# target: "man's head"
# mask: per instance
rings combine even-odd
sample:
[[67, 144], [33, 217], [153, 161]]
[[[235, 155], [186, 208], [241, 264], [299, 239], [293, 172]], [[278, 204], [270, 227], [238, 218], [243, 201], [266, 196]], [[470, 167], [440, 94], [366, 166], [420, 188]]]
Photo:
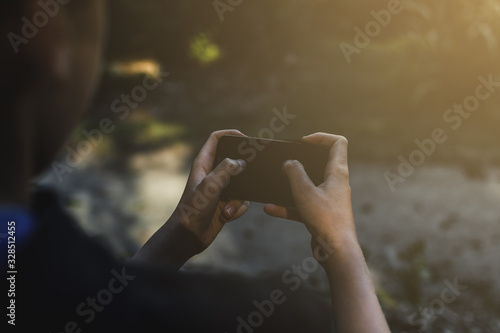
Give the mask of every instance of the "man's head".
[[1, 27], [0, 58], [0, 95], [2, 99], [2, 120], [0, 124], [0, 140], [11, 140], [9, 148], [2, 142], [3, 156], [11, 159], [21, 153], [31, 157], [24, 157], [23, 161], [31, 166], [30, 176], [34, 176], [48, 166], [81, 116], [91, 96], [94, 85], [99, 72], [104, 21], [104, 0], [8, 0], [0, 4]]

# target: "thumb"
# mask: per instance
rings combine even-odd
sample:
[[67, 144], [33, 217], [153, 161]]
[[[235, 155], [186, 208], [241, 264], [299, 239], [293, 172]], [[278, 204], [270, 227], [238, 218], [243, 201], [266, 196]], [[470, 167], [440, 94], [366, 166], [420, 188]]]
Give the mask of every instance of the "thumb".
[[295, 160], [288, 160], [284, 162], [282, 167], [285, 174], [289, 180], [291, 187], [293, 196], [297, 199], [308, 195], [312, 191], [315, 186], [307, 174], [303, 166], [299, 161]]

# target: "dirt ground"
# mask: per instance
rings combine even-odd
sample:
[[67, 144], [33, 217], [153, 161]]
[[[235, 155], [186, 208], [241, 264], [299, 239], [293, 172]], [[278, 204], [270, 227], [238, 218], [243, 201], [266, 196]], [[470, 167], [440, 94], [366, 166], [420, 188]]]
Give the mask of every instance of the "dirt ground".
[[[498, 301], [500, 293], [500, 267], [499, 263], [500, 243], [500, 169], [488, 169], [482, 178], [469, 178], [460, 169], [448, 166], [422, 166], [392, 193], [383, 176], [389, 166], [354, 163], [350, 167], [353, 206], [359, 239], [364, 251], [383, 306], [394, 332], [500, 332], [500, 314]], [[53, 184], [69, 196], [69, 205], [89, 234], [106, 239], [117, 253], [126, 256], [136, 250], [169, 216], [176, 206], [186, 182], [191, 148], [185, 144], [178, 144], [165, 150], [135, 155], [130, 162], [130, 174], [126, 175], [109, 171], [96, 172], [96, 166], [89, 162], [60, 182], [50, 173], [41, 182]], [[207, 251], [191, 260], [183, 269], [190, 270], [206, 270], [238, 272], [249, 275], [285, 272], [294, 265], [300, 265], [311, 256], [310, 238], [304, 226], [299, 223], [275, 219], [265, 215], [260, 204], [253, 204], [250, 210], [242, 219], [228, 224]], [[441, 293], [447, 282], [456, 283], [464, 287], [455, 300], [441, 309], [431, 311], [431, 316], [426, 320], [421, 311], [440, 298]], [[311, 273], [305, 284], [323, 295], [328, 296], [326, 277], [319, 267]]]

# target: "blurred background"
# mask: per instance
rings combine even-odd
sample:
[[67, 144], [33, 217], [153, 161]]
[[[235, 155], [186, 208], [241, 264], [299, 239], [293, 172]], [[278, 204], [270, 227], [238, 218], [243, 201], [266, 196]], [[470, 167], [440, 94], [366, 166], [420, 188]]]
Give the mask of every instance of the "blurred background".
[[[56, 186], [65, 195], [67, 204], [89, 234], [104, 241], [116, 255], [125, 258], [135, 252], [170, 215], [182, 194], [192, 159], [212, 131], [234, 127], [253, 137], [269, 125], [275, 109], [297, 115], [276, 138], [298, 140], [305, 134], [322, 131], [344, 135], [349, 139], [354, 211], [359, 235], [383, 307], [393, 332], [500, 332], [500, 207], [500, 129], [500, 91], [494, 92], [454, 130], [443, 118], [446, 111], [475, 93], [479, 76], [500, 82], [500, 0], [409, 0], [399, 14], [391, 14], [390, 21], [370, 36], [366, 47], [356, 44], [356, 27], [363, 31], [375, 18], [371, 12], [387, 11], [392, 0], [259, 0], [225, 1], [110, 0], [109, 27], [102, 81], [89, 111], [67, 145], [77, 153], [70, 156], [77, 166], [64, 172], [51, 170], [39, 181]], [[208, 250], [191, 261], [185, 269], [258, 275], [283, 272], [311, 255], [307, 231], [300, 225], [267, 217], [259, 204], [254, 204], [246, 216], [228, 226]], [[407, 158], [417, 147], [413, 141], [428, 139], [435, 128], [442, 128], [449, 137], [403, 182], [397, 183], [393, 192], [385, 179], [387, 170], [397, 174], [400, 155]], [[329, 297], [324, 274], [318, 269], [306, 282], [316, 293]], [[468, 287], [457, 293], [455, 300], [447, 304], [440, 298], [448, 280]], [[98, 129], [103, 118], [112, 121], [113, 130], [91, 140], [85, 133]], [[358, 49], [348, 59], [340, 46], [348, 44]], [[79, 154], [78, 144], [89, 142], [90, 148]], [[144, 79], [159, 85], [145, 90]], [[66, 148], [58, 161], [64, 164], [68, 153]]]

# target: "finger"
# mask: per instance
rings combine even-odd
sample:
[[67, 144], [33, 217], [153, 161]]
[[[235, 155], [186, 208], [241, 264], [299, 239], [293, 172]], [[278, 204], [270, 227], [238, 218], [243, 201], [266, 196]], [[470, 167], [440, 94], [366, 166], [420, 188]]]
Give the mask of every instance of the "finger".
[[287, 208], [285, 207], [272, 204], [266, 204], [264, 207], [264, 212], [269, 215], [273, 217], [281, 218], [286, 219], [302, 222], [301, 218], [296, 209], [291, 208]]
[[242, 216], [248, 210], [250, 206], [250, 202], [248, 201], [243, 201], [233, 200], [228, 203], [224, 206], [223, 212], [224, 216], [228, 222], [235, 220]]
[[314, 144], [322, 145], [328, 148], [332, 147], [331, 146], [340, 136], [332, 134], [321, 132], [316, 132], [318, 133], [311, 134], [303, 137], [302, 140], [309, 143]]
[[234, 160], [226, 158], [212, 171], [204, 178], [196, 188], [197, 191], [203, 194], [206, 198], [210, 199], [213, 203], [217, 203], [219, 199], [222, 189], [228, 184], [229, 180], [232, 176], [238, 175], [246, 169], [246, 161], [242, 160]]
[[288, 179], [290, 183], [293, 196], [296, 202], [303, 197], [308, 195], [312, 191], [315, 186], [307, 174], [303, 166], [299, 161], [293, 160], [288, 160], [283, 163], [283, 170]]
[[193, 170], [205, 172], [203, 176], [207, 175], [211, 170], [213, 166], [216, 152], [217, 144], [220, 138], [225, 135], [246, 136], [241, 132], [232, 128], [232, 130], [222, 130], [214, 132], [210, 135], [208, 139], [193, 162]]
[[348, 142], [345, 137], [331, 134], [323, 133], [316, 133], [311, 135], [303, 137], [303, 141], [307, 143], [322, 145], [330, 149], [329, 156], [329, 161], [326, 167], [325, 172], [325, 182], [332, 178], [333, 175], [338, 175], [339, 171], [343, 172], [348, 170]]

